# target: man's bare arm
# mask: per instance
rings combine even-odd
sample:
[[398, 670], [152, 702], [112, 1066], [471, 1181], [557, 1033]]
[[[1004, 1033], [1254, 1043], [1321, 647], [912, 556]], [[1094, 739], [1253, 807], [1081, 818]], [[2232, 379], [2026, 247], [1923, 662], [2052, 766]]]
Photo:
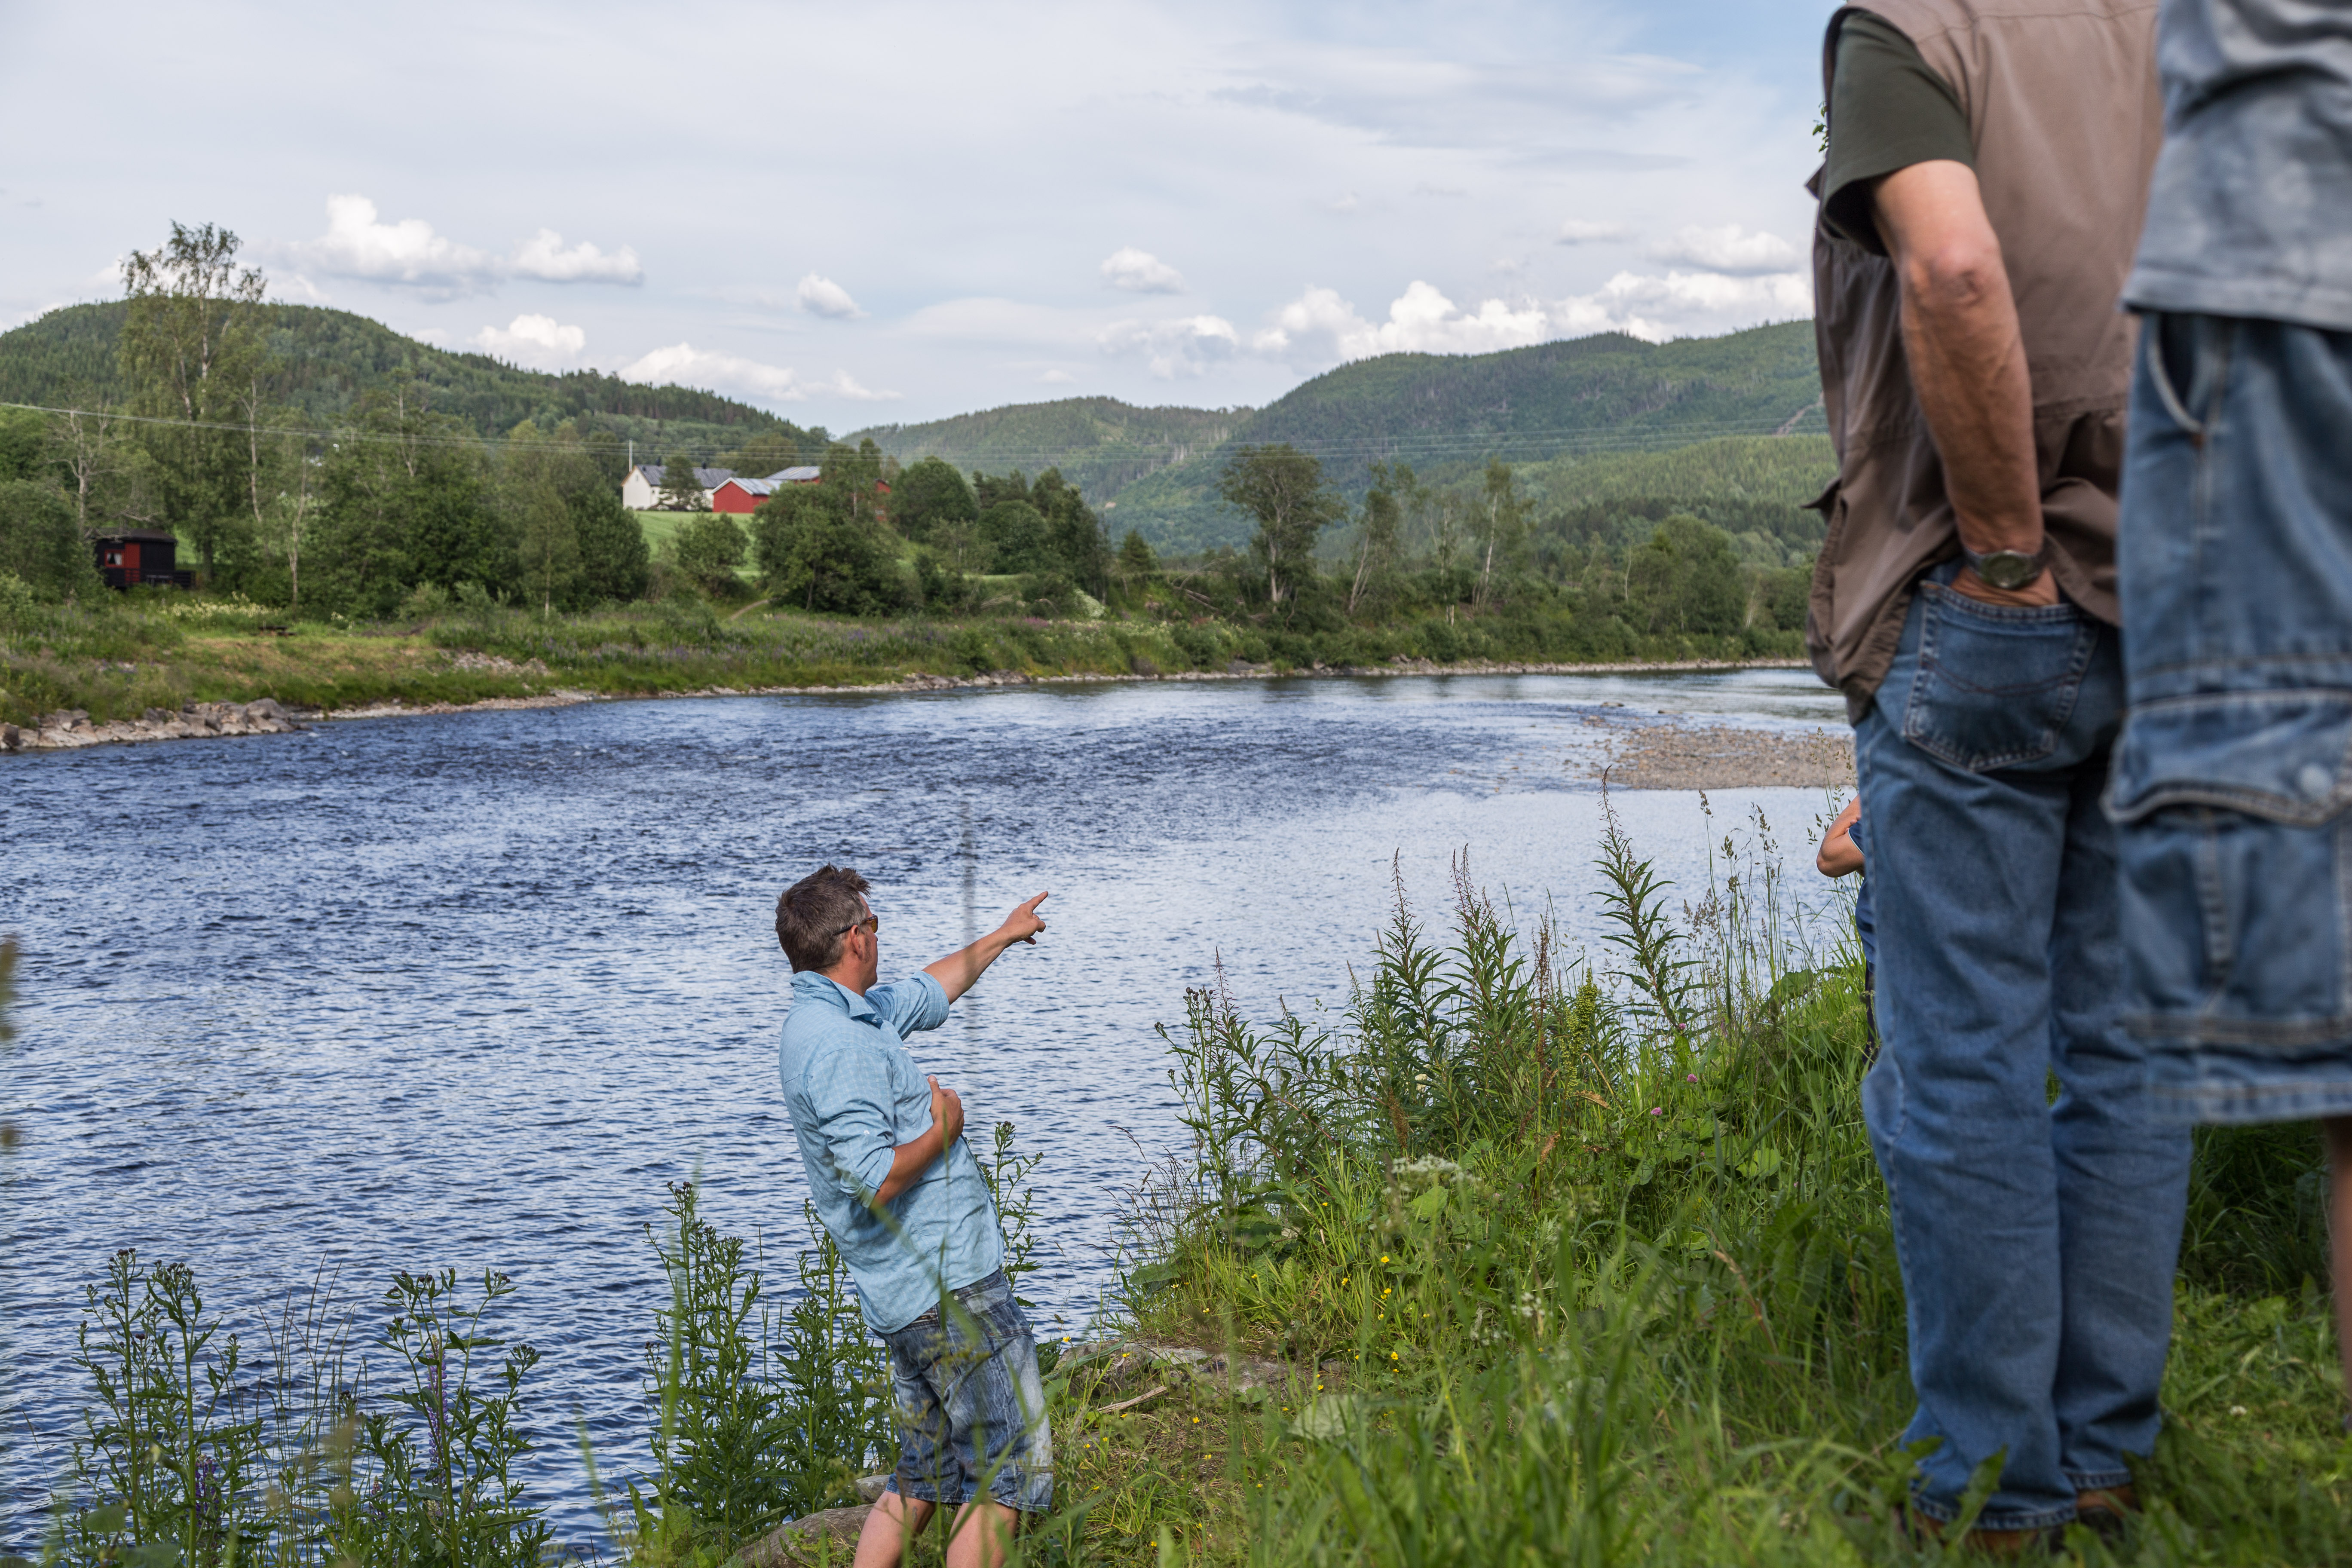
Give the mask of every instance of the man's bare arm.
[[1817, 868], [1825, 878], [1841, 878], [1864, 868], [1864, 856], [1852, 836], [1852, 828], [1859, 817], [1860, 805], [1858, 796], [1846, 805], [1824, 833], [1817, 856]]
[[[2032, 420], [2032, 391], [2018, 318], [1998, 237], [1985, 213], [1975, 173], [1963, 163], [1938, 160], [1912, 165], [1884, 178], [1874, 193], [1877, 223], [1901, 279], [1904, 340], [1913, 383], [1939, 453], [1963, 544], [1980, 553], [2002, 549], [2034, 554], [2043, 547], [2043, 525]], [[1960, 592], [1987, 602], [2023, 605], [2056, 604], [2057, 583], [2048, 571], [2018, 592], [1995, 589], [1965, 568], [1954, 584]]]
[[1035, 911], [1050, 893], [1042, 892], [1016, 908], [998, 929], [961, 950], [926, 966], [926, 971], [939, 982], [950, 1004], [966, 992], [996, 958], [1015, 942], [1033, 942], [1046, 926]]
[[911, 1142], [897, 1147], [890, 1170], [876, 1194], [876, 1201], [887, 1204], [913, 1184], [933, 1162], [940, 1158], [961, 1134], [964, 1117], [959, 1096], [944, 1089], [935, 1077], [929, 1079], [933, 1125]]

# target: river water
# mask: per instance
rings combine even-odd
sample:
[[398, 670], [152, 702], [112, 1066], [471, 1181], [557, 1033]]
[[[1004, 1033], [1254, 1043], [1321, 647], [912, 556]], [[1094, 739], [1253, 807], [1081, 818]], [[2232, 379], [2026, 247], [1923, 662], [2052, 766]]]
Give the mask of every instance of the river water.
[[[1842, 727], [1840, 701], [1802, 670], [1706, 675], [1269, 680], [614, 703], [330, 724], [299, 734], [0, 758], [0, 930], [23, 939], [18, 1036], [0, 1082], [0, 1110], [26, 1138], [0, 1169], [0, 1539], [22, 1546], [88, 1394], [70, 1362], [83, 1290], [117, 1247], [194, 1264], [212, 1302], [246, 1327], [325, 1268], [367, 1326], [394, 1269], [446, 1266], [514, 1279], [509, 1328], [544, 1353], [531, 1384], [532, 1489], [573, 1542], [593, 1531], [571, 1430], [576, 1410], [625, 1473], [644, 1433], [640, 1369], [659, 1276], [643, 1232], [673, 1182], [701, 1173], [709, 1217], [782, 1254], [803, 1243], [802, 1178], [774, 1074], [774, 1044], [789, 978], [772, 930], [777, 891], [825, 859], [857, 865], [875, 883], [886, 979], [983, 933], [1020, 898], [1051, 889], [1042, 943], [1011, 951], [918, 1054], [983, 1125], [1008, 1119], [1035, 1152], [1048, 1267], [1027, 1283], [1048, 1320], [1082, 1324], [1111, 1279], [1117, 1195], [1178, 1132], [1160, 1037], [1219, 959], [1245, 1011], [1340, 1006], [1390, 904], [1392, 856], [1419, 910], [1441, 917], [1453, 856], [1524, 919], [1549, 903], [1573, 944], [1597, 938], [1591, 864], [1601, 819], [1592, 725], [1708, 715], [1766, 727]], [[1826, 800], [1819, 791], [1747, 791], [1635, 793], [1612, 795], [1637, 846], [1685, 889], [1706, 885], [1708, 847], [1762, 810], [1799, 868]]]

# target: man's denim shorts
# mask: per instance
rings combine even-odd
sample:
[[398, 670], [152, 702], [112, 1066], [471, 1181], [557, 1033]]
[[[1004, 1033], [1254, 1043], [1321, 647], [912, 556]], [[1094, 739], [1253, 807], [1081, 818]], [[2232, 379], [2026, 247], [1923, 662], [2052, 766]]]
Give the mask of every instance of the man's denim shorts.
[[2151, 1047], [2151, 1087], [2158, 1110], [2183, 1121], [2248, 1122], [2352, 1115], [2352, 334], [2253, 320], [2155, 315], [2143, 323], [2118, 548], [2128, 710], [2109, 789], [2122, 871], [2121, 921], [2130, 972], [2129, 1024]]
[[1032, 1330], [1005, 1275], [1001, 1271], [950, 1293], [950, 1303], [884, 1337], [890, 1352], [903, 1451], [887, 1488], [902, 1495], [954, 1507], [986, 1495], [1005, 1507], [1034, 1514], [1051, 1510], [1053, 1492], [1052, 1443], [1042, 1380]]

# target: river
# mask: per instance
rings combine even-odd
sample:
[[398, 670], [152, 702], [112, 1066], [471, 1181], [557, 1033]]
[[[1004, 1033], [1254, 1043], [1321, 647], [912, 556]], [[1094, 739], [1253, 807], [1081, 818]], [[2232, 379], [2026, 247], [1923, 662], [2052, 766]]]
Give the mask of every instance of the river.
[[[785, 1253], [802, 1242], [801, 1173], [775, 1080], [774, 1045], [789, 980], [772, 927], [781, 887], [830, 858], [872, 878], [887, 979], [984, 932], [1020, 898], [1048, 889], [1046, 936], [1005, 956], [919, 1053], [982, 1125], [1010, 1119], [1036, 1152], [1049, 1266], [1029, 1283], [1049, 1319], [1083, 1323], [1109, 1279], [1117, 1195], [1178, 1132], [1157, 1023], [1175, 1024], [1218, 958], [1246, 1011], [1339, 1007], [1390, 905], [1392, 856], [1419, 910], [1441, 916], [1452, 856], [1524, 919], [1550, 901], [1572, 945], [1594, 942], [1595, 728], [1707, 715], [1770, 729], [1841, 728], [1842, 706], [1805, 671], [1696, 675], [1265, 680], [613, 703], [329, 724], [298, 734], [0, 758], [0, 930], [23, 939], [18, 1029], [0, 1101], [26, 1141], [0, 1163], [0, 1537], [21, 1548], [87, 1392], [69, 1363], [83, 1291], [117, 1247], [194, 1265], [213, 1303], [244, 1324], [326, 1268], [366, 1323], [394, 1268], [503, 1269], [517, 1284], [509, 1326], [545, 1355], [531, 1383], [533, 1489], [571, 1541], [593, 1530], [569, 1430], [577, 1409], [623, 1470], [643, 1436], [639, 1368], [659, 1279], [643, 1233], [672, 1182], [700, 1173], [710, 1219]], [[1685, 889], [1706, 885], [1708, 847], [1762, 810], [1798, 870], [1826, 799], [1819, 790], [1721, 791], [1614, 793], [1635, 844]]]

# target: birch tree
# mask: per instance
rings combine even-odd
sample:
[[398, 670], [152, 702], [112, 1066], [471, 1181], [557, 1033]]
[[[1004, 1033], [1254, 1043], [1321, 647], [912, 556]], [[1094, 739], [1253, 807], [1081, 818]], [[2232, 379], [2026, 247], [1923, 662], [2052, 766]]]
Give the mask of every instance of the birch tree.
[[262, 308], [267, 282], [259, 268], [237, 266], [238, 237], [210, 224], [194, 228], [174, 222], [169, 240], [151, 252], [132, 251], [123, 264], [129, 310], [120, 337], [120, 361], [134, 414], [168, 422], [150, 428], [149, 448], [156, 462], [164, 523], [186, 531], [196, 542], [208, 576], [214, 570], [226, 531], [241, 516], [259, 452], [238, 430], [238, 401], [265, 374]]

